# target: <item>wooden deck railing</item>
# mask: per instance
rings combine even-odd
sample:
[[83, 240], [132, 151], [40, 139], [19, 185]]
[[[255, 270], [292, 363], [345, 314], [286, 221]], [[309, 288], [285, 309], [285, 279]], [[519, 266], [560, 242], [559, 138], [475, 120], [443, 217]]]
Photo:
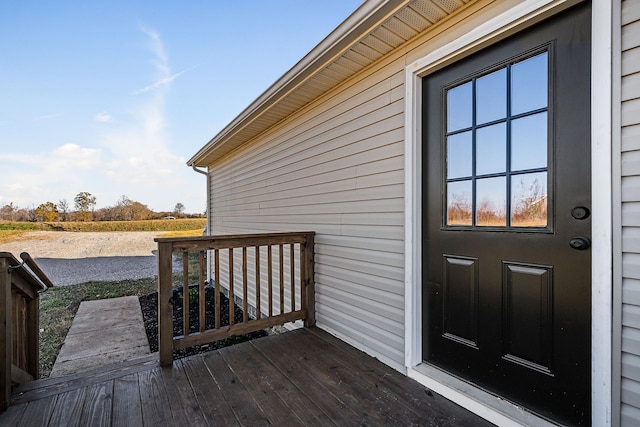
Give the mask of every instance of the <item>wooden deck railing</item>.
[[[6, 410], [10, 402], [12, 387], [38, 378], [39, 356], [39, 291], [47, 287], [54, 286], [51, 282], [27, 253], [21, 253], [23, 263], [19, 262], [11, 253], [0, 252], [0, 333], [0, 346], [2, 365], [0, 369], [0, 411]], [[26, 263], [30, 270], [23, 267]]]
[[[159, 348], [160, 365], [166, 366], [173, 363], [173, 351], [252, 332], [302, 319], [306, 327], [313, 326], [315, 322], [314, 257], [314, 232], [309, 232], [211, 236], [184, 238], [156, 238], [159, 252], [158, 284]], [[210, 330], [205, 328], [205, 271], [208, 263], [211, 274], [209, 286], [215, 286], [215, 327]], [[179, 303], [173, 296], [175, 286], [182, 292], [182, 335], [173, 337], [173, 303]], [[190, 333], [189, 306], [192, 302], [198, 304], [199, 331]], [[173, 256], [181, 253], [182, 275], [174, 287]], [[229, 310], [228, 319], [221, 319], [221, 306], [220, 295], [222, 291], [229, 294]], [[190, 279], [190, 253], [197, 253], [197, 274]], [[235, 322], [234, 301], [242, 305], [242, 322]], [[197, 296], [197, 301], [190, 301], [192, 296]], [[195, 284], [197, 292], [191, 292]]]

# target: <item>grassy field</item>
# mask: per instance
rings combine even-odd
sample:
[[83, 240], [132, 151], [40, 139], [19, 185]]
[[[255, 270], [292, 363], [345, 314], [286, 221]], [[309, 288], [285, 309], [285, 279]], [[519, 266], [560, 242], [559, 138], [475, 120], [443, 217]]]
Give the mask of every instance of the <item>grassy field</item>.
[[18, 239], [22, 235], [31, 231], [55, 231], [78, 232], [124, 232], [137, 231], [164, 232], [163, 236], [171, 237], [176, 236], [186, 236], [201, 235], [203, 229], [206, 224], [206, 218], [193, 218], [189, 219], [159, 220], [121, 221], [77, 222], [12, 222], [0, 221], [0, 243], [6, 242]]
[[98, 221], [48, 222], [14, 222], [0, 221], [0, 231], [59, 231], [82, 232], [114, 232], [137, 231], [179, 231], [201, 229], [206, 225], [206, 218], [190, 218], [186, 219], [164, 220], [110, 221]]

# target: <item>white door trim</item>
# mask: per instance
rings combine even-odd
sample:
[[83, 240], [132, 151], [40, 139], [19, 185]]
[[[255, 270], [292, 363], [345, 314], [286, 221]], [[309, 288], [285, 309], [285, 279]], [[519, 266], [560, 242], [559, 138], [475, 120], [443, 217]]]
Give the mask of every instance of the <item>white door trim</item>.
[[[422, 364], [422, 298], [421, 294], [422, 256], [421, 202], [422, 198], [421, 131], [421, 80], [425, 76], [484, 47], [503, 39], [520, 30], [534, 24], [579, 2], [575, 0], [522, 0], [509, 10], [486, 20], [463, 36], [436, 48], [427, 55], [408, 65], [405, 70], [405, 365], [408, 375], [457, 403], [498, 425], [510, 425], [529, 422], [528, 416], [516, 407], [489, 396], [480, 390], [443, 373], [434, 371], [430, 366]], [[612, 6], [609, 0], [593, 0], [592, 5], [592, 163], [592, 372], [592, 425], [611, 426], [612, 298], [612, 230], [611, 109], [612, 91], [611, 86]]]

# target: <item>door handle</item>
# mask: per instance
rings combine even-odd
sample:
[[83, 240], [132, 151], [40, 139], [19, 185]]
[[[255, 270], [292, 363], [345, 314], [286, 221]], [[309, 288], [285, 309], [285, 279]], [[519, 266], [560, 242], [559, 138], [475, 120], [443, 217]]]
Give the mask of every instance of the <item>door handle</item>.
[[573, 237], [572, 237], [569, 243], [572, 248], [578, 250], [584, 250], [588, 249], [591, 245], [591, 242], [589, 238], [582, 236], [575, 236]]

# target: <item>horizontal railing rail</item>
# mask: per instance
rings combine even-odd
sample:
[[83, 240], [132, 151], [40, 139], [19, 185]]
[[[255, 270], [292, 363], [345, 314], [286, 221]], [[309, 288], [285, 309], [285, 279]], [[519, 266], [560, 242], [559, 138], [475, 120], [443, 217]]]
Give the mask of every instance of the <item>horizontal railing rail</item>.
[[[314, 232], [300, 232], [296, 233], [283, 233], [160, 238], [155, 239], [158, 245], [158, 287], [159, 349], [160, 365], [172, 365], [174, 350], [201, 345], [287, 323], [302, 320], [306, 328], [315, 325], [314, 255]], [[206, 328], [206, 286], [214, 288], [214, 328]], [[181, 334], [174, 336], [174, 309], [176, 304], [181, 304], [182, 316]], [[197, 304], [197, 329], [192, 331], [190, 304]], [[222, 314], [221, 292], [228, 296], [229, 308], [226, 320]], [[174, 279], [174, 254], [178, 254], [181, 270], [178, 279]], [[241, 304], [242, 320], [236, 321], [235, 303]], [[210, 273], [209, 281], [204, 277], [207, 269]]]
[[23, 252], [20, 256], [24, 262], [20, 262], [9, 252], [0, 252], [0, 326], [0, 350], [2, 354], [2, 366], [0, 370], [0, 410], [4, 410], [9, 406], [12, 387], [39, 378], [39, 291], [53, 286], [50, 280], [27, 253]]

